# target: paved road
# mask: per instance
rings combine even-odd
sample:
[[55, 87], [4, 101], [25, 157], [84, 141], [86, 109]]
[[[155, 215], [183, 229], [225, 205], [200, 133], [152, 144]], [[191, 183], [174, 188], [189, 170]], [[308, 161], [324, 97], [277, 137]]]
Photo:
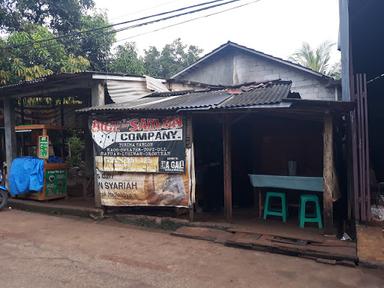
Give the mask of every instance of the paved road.
[[383, 271], [320, 264], [310, 260], [226, 247], [209, 242], [175, 237], [161, 231], [146, 230], [108, 220], [97, 222], [89, 219], [58, 217], [12, 210], [0, 212], [0, 287], [32, 287], [36, 288], [67, 287], [141, 287], [145, 288], [156, 287], [309, 287], [384, 287], [384, 275]]

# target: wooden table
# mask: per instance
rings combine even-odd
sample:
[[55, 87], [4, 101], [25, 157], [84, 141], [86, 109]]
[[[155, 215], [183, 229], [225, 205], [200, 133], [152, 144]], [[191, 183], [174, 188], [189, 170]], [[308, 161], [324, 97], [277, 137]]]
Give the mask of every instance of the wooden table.
[[262, 215], [262, 193], [261, 188], [276, 188], [294, 190], [319, 192], [323, 193], [324, 189], [323, 177], [314, 177], [292, 176], [268, 175], [249, 174], [251, 184], [254, 188], [258, 188], [259, 194], [258, 202], [259, 212], [259, 219]]

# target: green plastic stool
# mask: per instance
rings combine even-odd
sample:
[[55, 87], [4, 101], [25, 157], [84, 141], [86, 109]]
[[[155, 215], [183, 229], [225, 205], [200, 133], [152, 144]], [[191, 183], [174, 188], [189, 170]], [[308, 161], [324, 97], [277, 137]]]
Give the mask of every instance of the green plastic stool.
[[[323, 228], [322, 221], [322, 219], [320, 209], [319, 199], [317, 195], [305, 194], [306, 195], [301, 195], [300, 199], [299, 218], [299, 224], [300, 228], [304, 228], [305, 223], [318, 223], [319, 230]], [[306, 212], [306, 204], [310, 202], [311, 202], [315, 204], [315, 213], [312, 215], [308, 215]]]
[[[263, 217], [265, 221], [266, 220], [268, 215], [269, 216], [277, 216], [282, 217], [283, 222], [286, 222], [287, 216], [287, 206], [286, 197], [285, 193], [281, 192], [267, 192], [266, 195], [264, 209], [264, 213]], [[272, 198], [277, 198], [281, 199], [281, 209], [279, 210], [272, 210], [270, 206], [270, 199]]]

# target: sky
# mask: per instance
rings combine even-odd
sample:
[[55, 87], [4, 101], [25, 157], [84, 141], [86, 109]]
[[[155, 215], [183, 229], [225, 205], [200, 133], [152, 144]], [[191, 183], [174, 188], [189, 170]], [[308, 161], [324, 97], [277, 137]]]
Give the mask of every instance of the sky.
[[[184, 43], [196, 45], [204, 50], [203, 54], [207, 53], [228, 41], [232, 41], [256, 50], [286, 59], [300, 47], [304, 41], [315, 47], [324, 41], [330, 41], [337, 44], [338, 34], [338, 0], [243, 0], [223, 7], [213, 9], [208, 11], [161, 22], [140, 28], [131, 29], [117, 33], [117, 45], [130, 41], [136, 42], [140, 54], [150, 46], [162, 47], [180, 37]], [[137, 1], [129, 0], [95, 0], [96, 8], [105, 11], [111, 23], [115, 23], [208, 1], [209, 0], [141, 0]], [[251, 4], [216, 15], [199, 19], [151, 33], [148, 32], [194, 18], [228, 9], [246, 3]], [[340, 56], [335, 44], [332, 55], [332, 62], [338, 61]]]

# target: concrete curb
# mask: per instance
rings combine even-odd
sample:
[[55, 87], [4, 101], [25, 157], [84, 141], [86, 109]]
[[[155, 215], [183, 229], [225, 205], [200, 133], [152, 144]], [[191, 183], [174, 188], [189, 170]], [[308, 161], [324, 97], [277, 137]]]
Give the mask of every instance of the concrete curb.
[[375, 269], [384, 270], [384, 263], [380, 262], [375, 262], [369, 261], [359, 260], [358, 265], [365, 268], [370, 269]]
[[46, 214], [63, 215], [67, 215], [83, 217], [90, 217], [96, 220], [104, 217], [104, 212], [102, 209], [76, 206], [57, 204], [52, 204], [48, 202], [39, 202], [26, 200], [14, 199], [9, 199], [8, 205], [12, 208], [26, 211], [42, 213]]
[[144, 227], [151, 228], [161, 229], [170, 231], [174, 231], [182, 226], [199, 227], [213, 228], [222, 230], [226, 230], [230, 228], [230, 224], [221, 223], [199, 222], [191, 222], [188, 220], [169, 217], [161, 217], [141, 215], [125, 214], [116, 214], [112, 216], [116, 221], [123, 223], [131, 224]]
[[[168, 231], [175, 231], [182, 226], [212, 228], [226, 231], [231, 228], [230, 224], [222, 223], [200, 222], [191, 222], [185, 219], [181, 219], [169, 217], [162, 217], [142, 215], [126, 214], [115, 214], [110, 216], [120, 223], [129, 224], [149, 228], [156, 229], [160, 229]], [[345, 259], [343, 260], [339, 259], [334, 261], [333, 265], [339, 265], [351, 267], [355, 267], [359, 266], [372, 269], [384, 269], [384, 265], [380, 263], [371, 263], [359, 261], [358, 259]], [[259, 249], [250, 249], [253, 250], [257, 250], [272, 253], [282, 254], [287, 255], [291, 254], [284, 252], [273, 251], [267, 250], [260, 246]], [[303, 258], [308, 258], [317, 261], [323, 261], [325, 260], [318, 257], [310, 257], [298, 254], [290, 255]], [[237, 247], [233, 245], [226, 244], [226, 246], [240, 248], [244, 249], [246, 247]]]

